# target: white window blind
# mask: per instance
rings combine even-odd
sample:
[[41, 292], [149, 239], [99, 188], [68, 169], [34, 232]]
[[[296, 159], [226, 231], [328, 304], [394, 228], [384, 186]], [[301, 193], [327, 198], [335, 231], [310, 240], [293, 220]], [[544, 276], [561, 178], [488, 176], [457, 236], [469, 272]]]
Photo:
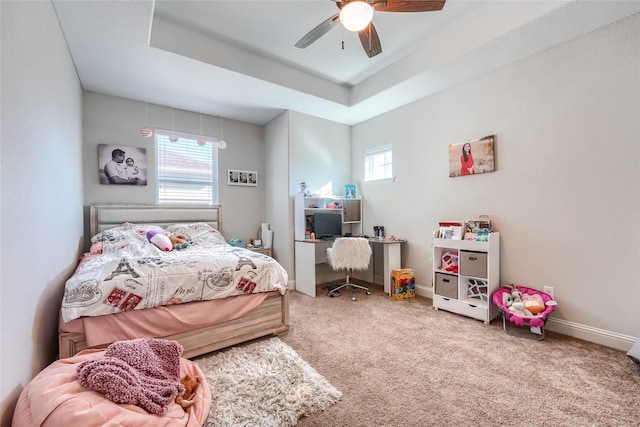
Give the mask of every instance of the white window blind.
[[[205, 142], [201, 145], [197, 142], [202, 136], [159, 129], [155, 130], [157, 154], [157, 200], [159, 204], [218, 204], [218, 169], [217, 144], [210, 138], [204, 137]], [[173, 142], [169, 140], [170, 135], [178, 136], [177, 141]]]
[[392, 178], [393, 174], [392, 165], [392, 149], [390, 145], [379, 147], [367, 150], [365, 153], [365, 182]]

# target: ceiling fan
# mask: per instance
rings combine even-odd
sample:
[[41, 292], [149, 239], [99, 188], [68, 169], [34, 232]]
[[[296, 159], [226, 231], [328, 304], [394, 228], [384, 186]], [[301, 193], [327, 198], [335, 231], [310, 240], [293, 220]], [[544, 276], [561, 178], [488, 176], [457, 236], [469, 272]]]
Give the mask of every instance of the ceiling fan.
[[[417, 12], [438, 11], [443, 9], [446, 0], [329, 0], [335, 2], [340, 11], [327, 19], [314, 28], [301, 38], [294, 46], [304, 49], [313, 43], [325, 34], [340, 22], [350, 31], [357, 31], [362, 45], [369, 58], [373, 57], [381, 53], [382, 49], [379, 37], [376, 29], [371, 21], [373, 15], [373, 11], [382, 12]], [[351, 29], [346, 22], [345, 12], [352, 8], [361, 8], [361, 11], [356, 14], [356, 18], [366, 25], [360, 29]]]

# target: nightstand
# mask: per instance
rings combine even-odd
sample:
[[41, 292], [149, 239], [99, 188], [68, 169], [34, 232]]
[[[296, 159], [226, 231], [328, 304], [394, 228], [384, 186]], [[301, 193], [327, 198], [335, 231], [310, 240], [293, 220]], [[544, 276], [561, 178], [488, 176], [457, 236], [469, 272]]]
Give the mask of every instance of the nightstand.
[[272, 255], [272, 249], [270, 248], [266, 248], [262, 247], [258, 248], [253, 247], [255, 248], [248, 248], [249, 250], [263, 254], [271, 257]]

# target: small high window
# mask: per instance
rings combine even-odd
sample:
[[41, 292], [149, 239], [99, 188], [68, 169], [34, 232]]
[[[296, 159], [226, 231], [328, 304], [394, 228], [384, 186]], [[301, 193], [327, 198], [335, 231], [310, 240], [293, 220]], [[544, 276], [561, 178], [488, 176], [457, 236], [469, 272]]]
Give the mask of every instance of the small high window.
[[391, 179], [393, 175], [392, 164], [392, 149], [390, 145], [379, 147], [367, 150], [365, 153], [365, 182], [378, 180]]

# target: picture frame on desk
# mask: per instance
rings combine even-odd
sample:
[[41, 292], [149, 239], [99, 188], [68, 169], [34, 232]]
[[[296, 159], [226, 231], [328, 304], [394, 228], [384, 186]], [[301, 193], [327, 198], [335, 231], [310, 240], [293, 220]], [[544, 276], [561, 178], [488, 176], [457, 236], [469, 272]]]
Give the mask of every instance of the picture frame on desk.
[[345, 198], [350, 199], [355, 199], [356, 197], [356, 188], [354, 184], [346, 184], [345, 187]]

